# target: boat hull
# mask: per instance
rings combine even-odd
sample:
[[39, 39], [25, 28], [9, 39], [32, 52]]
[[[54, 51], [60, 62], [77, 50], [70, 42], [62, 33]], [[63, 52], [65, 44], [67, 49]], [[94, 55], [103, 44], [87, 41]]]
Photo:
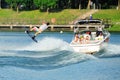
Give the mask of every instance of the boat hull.
[[89, 44], [77, 45], [70, 44], [70, 45], [73, 49], [75, 52], [87, 53], [91, 53], [90, 54], [98, 52], [102, 49], [103, 45], [104, 44], [98, 44], [94, 45], [96, 44], [87, 45]]
[[110, 35], [108, 32], [108, 34], [103, 40], [99, 41], [91, 41], [91, 42], [87, 44], [83, 44], [72, 42], [71, 41], [70, 45], [73, 49], [75, 52], [86, 53], [94, 54], [95, 53], [100, 52], [98, 51], [102, 50], [106, 48], [109, 41], [109, 37]]

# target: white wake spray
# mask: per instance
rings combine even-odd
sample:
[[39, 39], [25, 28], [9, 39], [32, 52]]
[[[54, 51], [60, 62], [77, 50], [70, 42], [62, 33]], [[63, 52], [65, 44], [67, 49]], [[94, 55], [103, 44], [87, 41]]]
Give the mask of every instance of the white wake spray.
[[37, 51], [48, 51], [57, 49], [58, 50], [71, 50], [69, 45], [70, 44], [60, 39], [55, 38], [51, 37], [46, 37], [44, 38], [37, 43], [33, 43], [25, 47], [24, 50]]
[[109, 57], [110, 56], [120, 55], [120, 45], [112, 44], [108, 44], [108, 47], [107, 45], [105, 52], [100, 56], [104, 56], [102, 57], [107, 56]]

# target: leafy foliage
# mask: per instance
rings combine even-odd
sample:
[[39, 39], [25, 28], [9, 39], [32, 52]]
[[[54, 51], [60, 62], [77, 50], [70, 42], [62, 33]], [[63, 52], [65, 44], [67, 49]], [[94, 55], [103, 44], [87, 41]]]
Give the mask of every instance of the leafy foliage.
[[49, 8], [53, 9], [54, 8], [55, 8], [57, 0], [35, 0], [33, 1], [36, 6], [37, 7], [41, 10], [47, 10]]
[[[94, 4], [92, 4], [92, 9], [93, 7], [98, 8], [106, 9], [111, 8], [116, 8], [118, 6], [119, 8], [120, 4], [120, 0], [5, 0], [7, 2], [7, 6], [9, 5], [10, 7], [16, 10], [18, 9], [18, 10], [22, 8], [22, 11], [24, 8], [24, 10], [28, 9], [26, 10], [38, 9], [42, 11], [48, 11], [52, 9], [57, 9], [55, 10], [62, 9], [85, 9], [88, 7], [86, 6], [90, 7], [90, 1]], [[1, 5], [2, 3], [2, 6], [5, 2], [2, 1]], [[89, 4], [89, 6], [87, 5]]]
[[20, 6], [24, 4], [25, 2], [25, 0], [6, 0], [7, 3], [11, 5], [11, 8], [17, 10], [18, 13], [19, 11]]

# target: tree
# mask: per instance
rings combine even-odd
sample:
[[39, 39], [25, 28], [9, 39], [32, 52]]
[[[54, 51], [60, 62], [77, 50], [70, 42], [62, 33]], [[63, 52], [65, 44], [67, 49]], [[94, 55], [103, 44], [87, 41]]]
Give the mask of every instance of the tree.
[[19, 12], [19, 8], [22, 7], [20, 6], [25, 4], [25, 0], [6, 0], [7, 3], [10, 4], [12, 10], [14, 8], [17, 12], [18, 13]]
[[120, 0], [118, 0], [118, 8], [120, 11]]
[[24, 2], [23, 6], [24, 6], [26, 10], [30, 10], [33, 9], [34, 5], [33, 0], [24, 0]]
[[96, 9], [100, 9], [101, 7], [100, 8], [99, 0], [95, 0]]
[[[74, 9], [79, 9], [77, 8], [85, 9], [87, 7], [89, 9], [94, 6], [92, 4], [94, 3], [96, 8], [98, 8], [96, 9], [100, 8], [104, 9], [115, 8], [117, 5], [120, 10], [120, 0], [0, 0], [1, 4], [0, 3], [0, 8], [2, 7], [6, 7], [4, 8], [8, 7], [8, 4], [11, 8], [12, 9], [13, 9], [17, 11], [18, 13], [22, 6], [23, 7], [25, 8], [23, 9], [29, 10], [34, 9], [32, 8], [37, 9], [38, 9], [42, 11], [46, 11], [49, 12], [49, 10], [54, 9], [66, 9], [64, 8], [69, 9], [69, 8]], [[7, 6], [6, 3], [4, 1], [8, 2], [7, 3]]]
[[13, 3], [13, 0], [5, 0], [10, 6], [11, 10], [13, 6], [12, 7]]
[[1, 0], [0, 1], [0, 10], [1, 8]]
[[33, 1], [35, 5], [35, 6], [39, 8], [40, 10], [44, 10], [49, 11], [49, 9], [53, 9], [57, 4], [57, 2], [56, 4], [57, 0], [35, 0]]
[[91, 0], [88, 0], [87, 10], [88, 9], [90, 9], [90, 6]]

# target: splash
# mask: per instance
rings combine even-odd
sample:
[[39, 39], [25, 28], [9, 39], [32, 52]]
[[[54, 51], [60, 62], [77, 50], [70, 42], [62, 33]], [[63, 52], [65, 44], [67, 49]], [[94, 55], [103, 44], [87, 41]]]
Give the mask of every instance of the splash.
[[108, 47], [105, 48], [105, 50], [102, 55], [99, 56], [101, 57], [115, 57], [120, 56], [120, 45], [112, 44], [108, 44]]
[[24, 50], [37, 51], [44, 51], [57, 50], [71, 50], [69, 46], [67, 45], [70, 45], [66, 42], [60, 39], [55, 38], [51, 37], [46, 37], [42, 39], [37, 43], [38, 44], [33, 43], [28, 46], [27, 46], [23, 48]]
[[4, 49], [1, 48], [0, 56], [11, 56], [26, 57], [32, 57], [36, 58], [49, 57], [58, 55], [65, 51], [67, 52], [62, 54], [69, 54], [66, 59], [64, 56], [65, 59], [64, 60], [64, 62], [68, 63], [68, 61], [65, 61], [65, 60], [69, 58], [70, 63], [71, 61], [76, 62], [80, 60], [81, 58], [81, 60], [90, 58], [92, 59], [96, 58], [95, 57], [91, 55], [87, 55], [82, 53], [77, 53], [73, 51], [72, 47], [70, 47], [69, 43], [68, 43], [65, 41], [64, 40], [52, 37], [46, 37], [42, 39], [37, 43], [32, 43], [28, 45], [27, 45], [24, 47], [17, 47], [17, 49], [13, 48], [16, 46], [12, 47], [12, 45], [10, 48]]
[[51, 69], [60, 67], [73, 64], [76, 63], [77, 63], [88, 60], [89, 59], [93, 59], [97, 58], [91, 55], [80, 53], [78, 53], [74, 52], [67, 42], [63, 40], [55, 38], [50, 37], [46, 37], [46, 38], [41, 39], [38, 44], [34, 43], [31, 43], [28, 47], [28, 45], [24, 47], [15, 49], [1, 50], [0, 53], [0, 63], [1, 61], [0, 65], [7, 65], [20, 67], [25, 68], [39, 69], [37, 68], [44, 69]]
[[34, 42], [30, 44], [23, 47], [20, 46], [19, 48], [18, 45], [14, 46], [16, 45], [12, 46], [5, 46], [6, 48], [2, 47], [0, 48], [1, 52], [0, 50], [0, 56], [12, 56], [27, 57], [37, 57], [35, 58], [45, 57], [57, 55], [57, 53], [58, 53], [65, 50], [68, 51], [72, 51], [72, 48], [68, 45], [70, 44], [65, 41], [64, 40], [52, 37], [44, 37], [46, 38], [42, 38], [38, 43], [34, 43]]

